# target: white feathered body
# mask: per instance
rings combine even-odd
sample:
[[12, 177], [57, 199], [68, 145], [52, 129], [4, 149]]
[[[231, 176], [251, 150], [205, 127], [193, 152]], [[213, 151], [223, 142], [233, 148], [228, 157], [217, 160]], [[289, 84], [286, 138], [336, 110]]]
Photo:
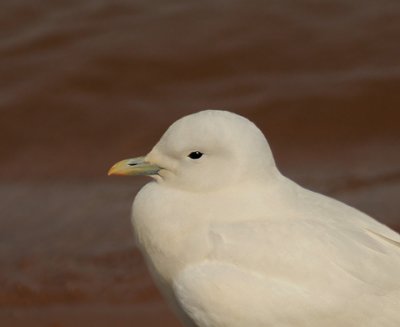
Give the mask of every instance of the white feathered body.
[[192, 192], [166, 186], [161, 183], [152, 182], [144, 186], [137, 196], [133, 206], [133, 224], [138, 243], [147, 261], [155, 280], [186, 326], [213, 327], [400, 327], [400, 236], [385, 226], [357, 210], [337, 201], [302, 188], [276, 172], [268, 181], [261, 180], [238, 186], [232, 185], [222, 191]]

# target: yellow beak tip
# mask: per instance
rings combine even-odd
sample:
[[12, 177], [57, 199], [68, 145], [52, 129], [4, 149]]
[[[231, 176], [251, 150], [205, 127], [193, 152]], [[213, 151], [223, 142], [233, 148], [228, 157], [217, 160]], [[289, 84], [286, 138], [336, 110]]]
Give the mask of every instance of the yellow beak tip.
[[115, 164], [108, 170], [107, 174], [108, 176], [115, 175], [126, 175], [127, 170], [126, 163], [126, 159]]
[[115, 170], [113, 165], [108, 171], [107, 174], [108, 176], [115, 175]]
[[121, 167], [116, 167], [114, 166], [110, 168], [107, 173], [108, 176], [121, 176], [126, 175], [126, 170], [121, 169]]

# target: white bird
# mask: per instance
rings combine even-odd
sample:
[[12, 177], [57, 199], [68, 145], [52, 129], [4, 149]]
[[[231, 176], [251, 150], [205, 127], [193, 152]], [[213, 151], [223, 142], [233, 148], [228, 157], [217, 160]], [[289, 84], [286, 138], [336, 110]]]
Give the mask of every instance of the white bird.
[[341, 202], [305, 189], [280, 174], [276, 167], [270, 148], [262, 132], [246, 118], [226, 111], [206, 110], [184, 117], [172, 124], [151, 151], [144, 157], [124, 160], [111, 167], [109, 174], [124, 175], [149, 175], [155, 179], [143, 187], [134, 199], [132, 220], [136, 237], [154, 280], [185, 326], [212, 327], [400, 327], [400, 235], [367, 215]]

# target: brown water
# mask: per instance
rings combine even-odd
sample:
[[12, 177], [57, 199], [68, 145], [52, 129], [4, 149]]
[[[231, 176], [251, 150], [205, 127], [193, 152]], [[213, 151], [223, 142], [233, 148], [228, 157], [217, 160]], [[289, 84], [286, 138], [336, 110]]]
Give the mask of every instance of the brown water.
[[130, 204], [143, 180], [105, 178], [107, 168], [117, 160], [147, 152], [168, 125], [180, 116], [206, 108], [224, 108], [244, 115], [255, 121], [268, 137], [279, 166], [284, 173], [307, 187], [333, 196], [353, 205], [395, 228], [400, 229], [399, 205], [400, 177], [400, 1], [326, 1], [193, 1], [142, 1], [138, 0], [98, 1], [20, 1], [2, 0], [0, 7], [0, 284], [0, 326], [179, 326], [153, 287], [132, 239], [129, 218]]

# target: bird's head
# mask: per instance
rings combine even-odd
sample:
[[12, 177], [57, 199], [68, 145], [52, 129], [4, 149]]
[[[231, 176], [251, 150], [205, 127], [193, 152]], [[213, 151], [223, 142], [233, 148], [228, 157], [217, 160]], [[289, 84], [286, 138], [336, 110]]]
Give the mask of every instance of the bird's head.
[[243, 180], [261, 180], [276, 172], [274, 160], [268, 144], [262, 132], [251, 122], [247, 119], [231, 112], [216, 110], [206, 110], [183, 117], [171, 125], [153, 148], [146, 156], [123, 160], [115, 164], [109, 171], [109, 175], [148, 175], [154, 178], [160, 183], [173, 187], [194, 191], [214, 190], [231, 185]]

